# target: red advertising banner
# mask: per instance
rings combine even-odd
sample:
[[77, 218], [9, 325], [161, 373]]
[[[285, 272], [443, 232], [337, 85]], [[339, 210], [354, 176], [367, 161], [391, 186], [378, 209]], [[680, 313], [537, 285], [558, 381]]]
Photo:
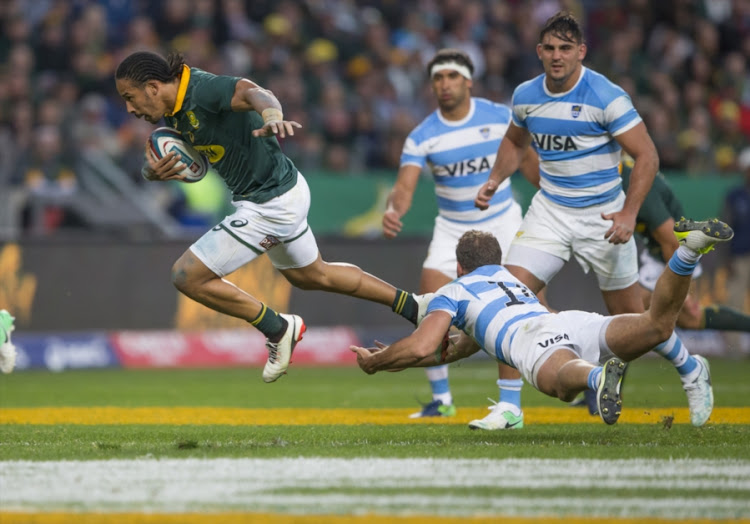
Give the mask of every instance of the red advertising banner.
[[[136, 368], [253, 366], [263, 366], [269, 354], [265, 347], [265, 337], [255, 329], [237, 329], [233, 330], [216, 330], [196, 332], [162, 331], [125, 331], [112, 333], [112, 340], [114, 349], [123, 367]], [[294, 364], [315, 365], [353, 365], [357, 360], [348, 348], [352, 345], [362, 345], [355, 330], [342, 326], [327, 328], [310, 328], [296, 347], [292, 359]]]

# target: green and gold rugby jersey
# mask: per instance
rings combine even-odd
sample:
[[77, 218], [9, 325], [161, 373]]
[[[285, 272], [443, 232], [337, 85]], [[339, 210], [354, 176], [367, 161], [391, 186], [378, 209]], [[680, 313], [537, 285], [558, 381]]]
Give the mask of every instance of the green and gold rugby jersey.
[[[653, 236], [652, 232], [670, 218], [678, 221], [683, 215], [683, 207], [669, 186], [663, 174], [658, 172], [651, 188], [643, 202], [636, 218], [636, 233], [640, 234], [644, 240], [645, 246], [651, 256], [663, 262], [663, 255], [660, 245]], [[627, 191], [634, 162], [631, 158], [624, 158], [621, 167], [623, 189]]]
[[286, 192], [296, 184], [297, 170], [292, 161], [284, 155], [275, 136], [257, 138], [252, 136], [252, 131], [263, 127], [263, 119], [256, 111], [237, 112], [231, 111], [231, 102], [239, 77], [218, 76], [199, 69], [184, 66], [174, 110], [164, 116], [169, 125], [180, 131], [185, 138], [208, 157], [214, 170], [220, 174], [233, 195], [233, 200], [247, 200], [257, 203], [263, 203]]

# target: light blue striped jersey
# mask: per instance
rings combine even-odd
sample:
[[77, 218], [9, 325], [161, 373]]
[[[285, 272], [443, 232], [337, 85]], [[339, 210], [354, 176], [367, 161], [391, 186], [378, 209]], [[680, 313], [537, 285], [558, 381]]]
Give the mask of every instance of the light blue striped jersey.
[[452, 324], [474, 339], [486, 353], [507, 363], [503, 355], [503, 347], [509, 348], [516, 331], [523, 321], [536, 316], [550, 314], [531, 291], [501, 265], [489, 265], [478, 268], [474, 271], [455, 280], [439, 289], [427, 307], [427, 314], [436, 311], [445, 311], [453, 317]]
[[602, 75], [584, 67], [578, 82], [572, 89], [564, 93], [550, 93], [546, 87], [544, 74], [517, 86], [513, 96], [513, 123], [531, 132], [533, 139], [532, 143], [540, 158], [541, 191], [550, 200], [560, 205], [579, 208], [613, 201], [622, 190], [618, 167], [622, 150], [614, 137], [629, 130], [641, 122], [641, 118], [624, 90]]
[[433, 176], [440, 216], [450, 221], [467, 224], [478, 223], [497, 217], [509, 209], [514, 202], [509, 179], [503, 182], [491, 200], [489, 210], [482, 211], [474, 206], [474, 200], [480, 188], [488, 179], [499, 145], [509, 126], [511, 116], [509, 107], [485, 99], [472, 97], [469, 114], [460, 121], [450, 121], [443, 118], [438, 109], [425, 118], [409, 135], [405, 142], [401, 158], [401, 165], [415, 165], [421, 168], [428, 166]]

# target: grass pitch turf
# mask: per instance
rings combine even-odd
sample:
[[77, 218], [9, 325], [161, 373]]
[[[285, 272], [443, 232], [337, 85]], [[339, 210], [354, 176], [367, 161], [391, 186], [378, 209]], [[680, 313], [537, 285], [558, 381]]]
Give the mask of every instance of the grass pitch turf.
[[[624, 388], [624, 408], [621, 422], [609, 428], [581, 408], [573, 408], [524, 386], [525, 428], [519, 431], [486, 432], [469, 430], [466, 421], [485, 415], [489, 397], [496, 399], [496, 366], [484, 360], [451, 367], [451, 384], [459, 415], [453, 419], [410, 420], [406, 416], [431, 396], [422, 370], [368, 376], [353, 368], [294, 368], [275, 384], [263, 384], [259, 369], [26, 372], [0, 377], [0, 522], [150, 522], [154, 512], [166, 522], [267, 522], [275, 521], [366, 522], [491, 521], [501, 517], [512, 522], [530, 522], [536, 519], [572, 522], [597, 518], [631, 521], [750, 519], [750, 362], [711, 361], [717, 409], [706, 427], [689, 426], [684, 394], [675, 371], [659, 358], [632, 363]], [[311, 476], [300, 482], [300, 470]], [[273, 470], [282, 460], [287, 467]]]

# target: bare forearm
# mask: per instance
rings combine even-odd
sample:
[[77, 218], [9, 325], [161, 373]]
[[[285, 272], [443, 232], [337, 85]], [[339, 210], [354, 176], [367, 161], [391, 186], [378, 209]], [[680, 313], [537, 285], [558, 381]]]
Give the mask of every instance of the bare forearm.
[[529, 146], [531, 142], [531, 135], [525, 130], [511, 123], [498, 149], [496, 159], [490, 174], [490, 179], [496, 181], [498, 185], [517, 171], [524, 161], [527, 164], [538, 159], [534, 151], [529, 151]]
[[425, 357], [413, 365], [413, 367], [431, 367], [437, 365], [451, 363], [468, 357], [477, 352], [480, 348], [475, 341], [463, 333], [451, 335], [446, 344], [445, 343], [431, 355]]
[[399, 370], [412, 367], [427, 367], [437, 365], [434, 354], [416, 350], [408, 343], [408, 339], [403, 339], [380, 351], [373, 353], [367, 358], [365, 371], [372, 373], [379, 371]]
[[536, 188], [540, 189], [540, 174], [539, 159], [537, 154], [531, 147], [527, 147], [522, 159], [520, 166], [520, 170], [524, 178]]
[[245, 99], [252, 107], [256, 112], [261, 113], [266, 109], [276, 109], [280, 111], [282, 110], [280, 102], [271, 91], [258, 86], [258, 87], [246, 90], [245, 93]]
[[404, 191], [400, 191], [394, 188], [389, 196], [386, 206], [386, 210], [394, 211], [399, 217], [403, 217], [407, 213], [411, 206], [412, 200], [412, 194]]
[[632, 214], [637, 216], [638, 211], [651, 188], [658, 169], [658, 159], [646, 154], [643, 158], [639, 158], [635, 163], [631, 176], [625, 202], [623, 209]]
[[521, 164], [525, 152], [515, 145], [506, 145], [505, 140], [499, 148], [496, 160], [491, 171], [489, 178], [497, 182], [498, 186], [505, 180], [518, 170]]

